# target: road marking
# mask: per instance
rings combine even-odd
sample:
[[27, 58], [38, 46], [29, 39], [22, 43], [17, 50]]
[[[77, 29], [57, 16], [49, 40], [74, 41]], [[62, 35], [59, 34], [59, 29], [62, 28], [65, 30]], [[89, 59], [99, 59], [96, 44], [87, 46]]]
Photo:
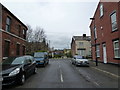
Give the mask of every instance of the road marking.
[[115, 77], [119, 78], [120, 76], [114, 74], [103, 70], [93, 67], [90, 68], [92, 68], [105, 73], [109, 74]]
[[63, 82], [63, 75], [61, 73], [61, 82]]
[[98, 86], [101, 86], [96, 82], [92, 82]]

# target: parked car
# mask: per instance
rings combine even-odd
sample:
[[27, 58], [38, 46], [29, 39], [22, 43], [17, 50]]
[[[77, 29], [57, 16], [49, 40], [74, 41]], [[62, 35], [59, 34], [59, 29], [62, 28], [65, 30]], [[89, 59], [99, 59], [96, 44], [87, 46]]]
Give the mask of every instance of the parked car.
[[78, 55], [74, 56], [72, 60], [72, 64], [73, 64], [77, 66], [79, 65], [80, 66], [89, 66], [89, 63], [87, 58], [86, 60], [83, 56], [79, 56]]
[[36, 62], [36, 66], [41, 66], [39, 65], [46, 66], [48, 63], [49, 65], [49, 60], [48, 53], [46, 52], [35, 52], [34, 54], [34, 58]]
[[34, 73], [35, 74], [37, 69], [36, 67], [36, 63], [33, 57], [31, 56], [23, 56], [19, 57], [9, 57], [2, 62], [2, 76], [3, 78], [2, 85], [9, 85], [17, 83], [15, 84], [21, 84], [21, 85], [25, 83], [26, 78], [30, 76], [30, 75]]

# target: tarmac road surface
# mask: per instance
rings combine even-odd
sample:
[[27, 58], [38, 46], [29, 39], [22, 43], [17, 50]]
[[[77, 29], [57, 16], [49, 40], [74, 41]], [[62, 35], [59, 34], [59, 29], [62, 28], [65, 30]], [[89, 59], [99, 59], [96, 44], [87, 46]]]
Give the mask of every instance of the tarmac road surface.
[[71, 64], [71, 60], [69, 59], [51, 59], [49, 63], [50, 64], [45, 67], [39, 67], [37, 73], [37, 74], [31, 76], [26, 80], [25, 84], [21, 86], [16, 86], [12, 88], [118, 88], [118, 82], [117, 78], [115, 78], [111, 76], [109, 76], [102, 72], [100, 72], [96, 70], [90, 66], [91, 67], [77, 67]]

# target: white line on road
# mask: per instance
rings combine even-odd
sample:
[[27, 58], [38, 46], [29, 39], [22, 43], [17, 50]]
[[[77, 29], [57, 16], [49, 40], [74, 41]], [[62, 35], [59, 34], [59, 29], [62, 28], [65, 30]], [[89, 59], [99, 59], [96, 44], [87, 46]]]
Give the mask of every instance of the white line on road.
[[92, 82], [98, 86], [101, 86], [96, 82]]
[[119, 78], [120, 76], [114, 74], [103, 70], [93, 67], [92, 68], [102, 72], [106, 73], [115, 77]]
[[63, 75], [61, 73], [61, 82], [63, 82]]

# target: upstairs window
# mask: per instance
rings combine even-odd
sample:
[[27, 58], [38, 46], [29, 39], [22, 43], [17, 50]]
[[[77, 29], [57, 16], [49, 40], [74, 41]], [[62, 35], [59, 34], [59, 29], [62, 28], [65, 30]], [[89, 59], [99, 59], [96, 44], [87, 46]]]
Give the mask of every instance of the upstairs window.
[[84, 43], [83, 42], [79, 42], [79, 47], [83, 47], [84, 45]]
[[116, 12], [115, 12], [111, 14], [111, 19], [112, 31], [118, 30], [117, 29], [117, 21], [116, 16]]
[[18, 32], [20, 34], [18, 34], [20, 38], [21, 29], [21, 26], [19, 24], [18, 27]]
[[12, 18], [7, 17], [6, 22], [6, 31], [9, 32], [10, 32], [11, 19]]
[[94, 39], [97, 39], [97, 30], [95, 25], [94, 30]]
[[26, 31], [27, 30], [23, 29], [23, 38], [26, 39]]
[[104, 13], [103, 8], [103, 4], [101, 4], [100, 7], [100, 17], [102, 17]]
[[23, 36], [25, 34], [25, 30], [23, 28]]

